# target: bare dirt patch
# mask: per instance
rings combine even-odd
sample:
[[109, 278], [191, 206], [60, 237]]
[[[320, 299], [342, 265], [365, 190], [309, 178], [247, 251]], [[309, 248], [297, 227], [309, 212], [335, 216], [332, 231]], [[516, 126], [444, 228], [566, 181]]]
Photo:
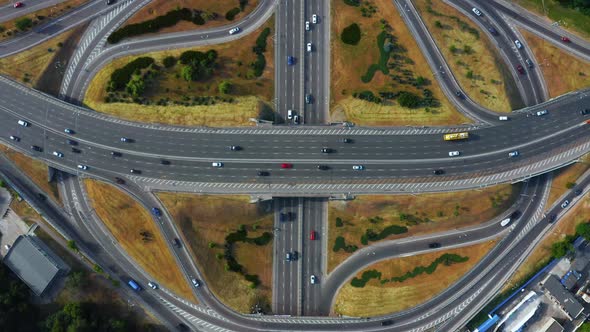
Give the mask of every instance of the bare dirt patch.
[[129, 196], [113, 186], [99, 181], [88, 179], [84, 181], [93, 208], [113, 236], [126, 252], [148, 273], [160, 284], [182, 297], [191, 301], [196, 301], [190, 286], [177, 265], [166, 240], [162, 235], [148, 212], [137, 202]]
[[382, 278], [389, 278], [403, 275], [419, 266], [428, 266], [439, 257], [445, 253], [468, 257], [468, 261], [449, 265], [439, 264], [434, 272], [430, 274], [425, 273], [401, 282], [392, 282], [382, 283], [374, 278], [361, 288], [352, 287], [349, 281], [341, 288], [336, 298], [333, 310], [339, 314], [356, 317], [368, 317], [388, 314], [410, 308], [424, 302], [438, 294], [454, 283], [474, 266], [495, 245], [496, 241], [489, 241], [484, 243], [466, 247], [383, 261], [370, 266], [357, 274], [357, 279], [361, 276], [363, 271], [376, 270], [382, 273]]
[[[360, 248], [364, 247], [360, 239], [367, 229], [373, 229], [376, 233], [391, 225], [404, 226], [408, 228], [408, 232], [397, 235], [390, 235], [385, 240], [389, 240], [416, 235], [445, 231], [474, 225], [487, 221], [506, 209], [513, 203], [520, 190], [519, 186], [501, 185], [477, 190], [462, 191], [449, 193], [412, 195], [391, 195], [359, 196], [353, 201], [330, 201], [328, 217], [329, 222], [328, 249], [328, 272], [332, 270], [352, 254], [341, 249], [337, 253], [332, 250], [337, 237], [343, 237], [346, 244], [354, 245]], [[338, 227], [338, 219], [342, 221], [342, 226]]]
[[[333, 110], [338, 109], [340, 115], [344, 114], [347, 120], [360, 125], [439, 125], [464, 123], [470, 121], [457, 112], [442, 92], [425, 59], [408, 29], [391, 1], [387, 0], [373, 0], [361, 2], [375, 8], [375, 12], [368, 17], [363, 17], [359, 8], [347, 5], [341, 0], [332, 1], [331, 74], [331, 106]], [[352, 97], [354, 92], [371, 91], [376, 95], [383, 91], [397, 92], [406, 91], [423, 97], [423, 89], [430, 90], [434, 99], [439, 101], [440, 107], [420, 107], [413, 109], [400, 106], [397, 102], [389, 100], [379, 104]], [[393, 37], [391, 41], [394, 45], [391, 57], [388, 61], [388, 66], [393, 66], [387, 76], [378, 69], [370, 81], [363, 83], [361, 77], [365, 75], [371, 65], [379, 63], [380, 53], [376, 38], [383, 30], [383, 21], [391, 26], [390, 33]], [[361, 39], [357, 45], [349, 45], [342, 42], [341, 35], [343, 29], [356, 22], [361, 28]], [[414, 85], [417, 77], [422, 77], [426, 83], [422, 85]]]
[[567, 53], [561, 50], [549, 42], [523, 29], [519, 29], [520, 33], [524, 36], [536, 59], [536, 64], [542, 71], [549, 93], [549, 97], [554, 97], [559, 96], [568, 92], [578, 90], [590, 86], [590, 63]]
[[236, 243], [232, 251], [237, 262], [243, 266], [247, 274], [256, 275], [260, 278], [260, 285], [254, 288], [250, 288], [250, 283], [239, 273], [227, 271], [225, 267], [227, 263], [223, 257], [225, 239], [227, 235], [239, 229], [240, 225], [244, 225], [249, 238], [259, 236], [264, 232], [273, 232], [273, 212], [271, 203], [250, 204], [248, 196], [218, 196], [183, 194], [167, 193], [159, 193], [158, 196], [170, 212], [182, 233], [184, 238], [183, 242], [188, 244], [200, 270], [204, 273], [208, 286], [222, 302], [237, 311], [244, 313], [250, 313], [250, 309], [253, 304], [257, 303], [269, 310], [272, 287], [272, 243], [261, 246], [240, 242]]

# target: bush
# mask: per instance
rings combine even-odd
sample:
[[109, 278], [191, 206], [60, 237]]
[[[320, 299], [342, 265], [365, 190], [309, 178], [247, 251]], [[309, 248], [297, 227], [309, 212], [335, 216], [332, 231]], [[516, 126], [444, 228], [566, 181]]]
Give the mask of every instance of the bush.
[[343, 29], [341, 36], [341, 40], [346, 44], [353, 45], [357, 45], [359, 42], [361, 37], [361, 33], [359, 25], [355, 23], [354, 23], [349, 26]]
[[192, 23], [196, 25], [204, 25], [206, 22], [204, 18], [199, 14], [193, 16]]
[[150, 57], [141, 57], [132, 61], [123, 67], [115, 70], [111, 75], [110, 80], [108, 84], [110, 91], [118, 90], [126, 86], [134, 72], [135, 72], [148, 67], [154, 63], [154, 59]]
[[173, 67], [176, 63], [176, 58], [173, 56], [168, 56], [163, 59], [163, 63], [164, 67], [168, 68]]
[[15, 26], [18, 30], [23, 31], [31, 27], [32, 27], [33, 23], [32, 19], [28, 18], [29, 17], [26, 17], [18, 19], [15, 22]]
[[381, 279], [382, 274], [378, 271], [373, 269], [374, 270], [368, 270], [363, 272], [360, 279], [356, 278], [356, 277], [351, 280], [351, 286], [359, 288], [361, 288], [365, 286], [367, 282], [368, 282], [372, 279]]
[[557, 242], [552, 244], [551, 249], [552, 256], [555, 258], [559, 258], [565, 256], [566, 254], [574, 249], [573, 247], [572, 240], [567, 237], [571, 236], [567, 236], [565, 240]]
[[567, 182], [565, 186], [566, 186], [567, 189], [571, 189], [576, 186], [576, 183], [574, 182]]
[[364, 91], [356, 93], [358, 92], [353, 93], [353, 97], [375, 103], [380, 104], [382, 101], [382, 99], [374, 95], [372, 91]]
[[250, 64], [251, 68], [253, 69], [253, 73], [256, 77], [260, 77], [263, 73], [266, 63], [265, 57], [262, 53], [258, 53], [255, 61]]
[[275, 113], [272, 108], [267, 105], [268, 104], [263, 104], [260, 109], [258, 117], [259, 119], [269, 121], [275, 121]]
[[142, 76], [140, 75], [133, 75], [131, 79], [126, 85], [126, 92], [130, 94], [133, 97], [138, 97], [142, 95], [145, 90], [145, 82]]
[[400, 106], [410, 108], [415, 108], [419, 106], [420, 106], [420, 101], [421, 101], [420, 97], [412, 93], [404, 91], [403, 91], [399, 93], [398, 98], [397, 100]]
[[360, 6], [360, 0], [343, 0], [346, 5], [347, 3], [347, 5], [356, 7]]
[[336, 227], [343, 227], [344, 224], [342, 219], [339, 217], [337, 217], [335, 221], [336, 225]]
[[67, 243], [68, 248], [76, 252], [78, 252], [79, 249], [78, 248], [74, 240], [69, 240]]
[[144, 34], [156, 32], [164, 28], [176, 25], [180, 20], [191, 21], [193, 20], [193, 14], [191, 10], [186, 8], [175, 9], [166, 13], [165, 15], [159, 16], [153, 19], [138, 23], [125, 26], [112, 33], [107, 39], [108, 43], [114, 44], [125, 38]]
[[239, 4], [241, 12], [242, 10], [243, 12], [245, 8], [248, 3], [248, 0], [239, 0]]
[[231, 9], [225, 14], [225, 18], [229, 21], [233, 21], [234, 20], [236, 15], [240, 13], [241, 9], [236, 7]]
[[251, 275], [247, 274], [243, 276], [248, 281], [252, 283], [250, 284], [254, 286], [251, 288], [256, 288], [261, 283], [259, 279], [258, 275]]
[[221, 94], [228, 94], [232, 92], [233, 86], [231, 82], [225, 80], [218, 84], [218, 89]]
[[579, 236], [580, 236], [587, 240], [590, 240], [590, 223], [581, 223], [576, 226], [576, 235]]
[[260, 53], [264, 53], [266, 50], [267, 42], [267, 38], [270, 34], [271, 30], [267, 26], [260, 34], [257, 38], [255, 47], [253, 48], [253, 52], [257, 54]]

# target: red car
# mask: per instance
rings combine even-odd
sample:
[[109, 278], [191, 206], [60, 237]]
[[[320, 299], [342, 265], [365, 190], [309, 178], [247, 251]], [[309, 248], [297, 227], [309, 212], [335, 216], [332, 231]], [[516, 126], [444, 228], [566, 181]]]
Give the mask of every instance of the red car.
[[310, 233], [310, 240], [316, 240], [316, 232], [312, 230]]
[[22, 7], [23, 5], [23, 3], [21, 2], [18, 2], [14, 3], [13, 7], [16, 8]]
[[524, 68], [520, 65], [519, 66], [518, 64], [517, 69], [520, 74], [525, 74]]
[[568, 37], [562, 36], [561, 39], [563, 42], [571, 42], [571, 41]]
[[281, 168], [286, 169], [292, 168], [294, 166], [290, 163], [283, 163], [282, 165], [281, 163]]

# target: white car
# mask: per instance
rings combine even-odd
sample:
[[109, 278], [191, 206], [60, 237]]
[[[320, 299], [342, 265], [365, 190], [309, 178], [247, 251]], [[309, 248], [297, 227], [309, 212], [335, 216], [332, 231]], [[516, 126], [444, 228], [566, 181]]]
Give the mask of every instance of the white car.
[[287, 117], [289, 120], [293, 118], [293, 110], [288, 110]]
[[517, 151], [511, 151], [513, 152], [509, 152], [509, 157], [515, 157], [519, 155], [519, 152]]
[[229, 30], [229, 34], [232, 35], [237, 33], [241, 30], [240, 29], [239, 27], [234, 27], [236, 28], [233, 28]]
[[193, 278], [191, 280], [192, 284], [196, 287], [200, 287], [200, 285], [199, 281]]
[[212, 167], [219, 167], [217, 168], [223, 167], [223, 163], [221, 162], [213, 162], [212, 165]]
[[308, 42], [306, 46], [307, 53], [308, 52], [312, 52], [312, 43], [310, 42]]
[[507, 121], [510, 119], [506, 116], [499, 116], [499, 120], [502, 121]]
[[20, 141], [20, 138], [16, 136], [11, 135], [9, 138], [12, 140], [16, 141], [16, 142]]
[[314, 14], [312, 16], [312, 23], [316, 24], [317, 22], [317, 16], [318, 15]]
[[308, 31], [310, 30], [310, 23], [309, 21], [305, 21], [305, 30]]
[[80, 165], [77, 165], [78, 168], [83, 170], [87, 170], [88, 168], [88, 166], [79, 164]]
[[515, 40], [514, 42], [517, 48], [520, 49], [522, 48], [522, 45], [519, 40]]
[[158, 285], [155, 283], [150, 281], [149, 283], [148, 281], [148, 286], [155, 290], [156, 289], [158, 289]]
[[315, 275], [311, 275], [310, 278], [310, 280], [311, 284], [315, 284], [317, 283], [317, 279]]
[[62, 158], [63, 158], [64, 155], [60, 152], [56, 151], [55, 150], [52, 154], [57, 157]]
[[447, 154], [451, 157], [458, 156], [460, 155], [460, 152], [458, 151], [451, 151]]
[[362, 165], [353, 165], [352, 168], [354, 170], [363, 170], [364, 168], [364, 166]]
[[18, 120], [18, 124], [22, 126], [27, 127], [29, 126], [29, 123], [23, 120]]
[[544, 110], [536, 112], [537, 117], [538, 116], [542, 116], [548, 114], [548, 110]]
[[474, 13], [478, 16], [482, 16], [482, 15], [481, 11], [474, 7], [475, 8], [472, 8], [473, 13]]
[[569, 200], [565, 200], [561, 205], [562, 210], [563, 209], [566, 208], [569, 204], [570, 203]]
[[64, 132], [68, 134], [73, 134], [73, 130], [69, 128], [65, 128], [67, 129], [64, 129]]

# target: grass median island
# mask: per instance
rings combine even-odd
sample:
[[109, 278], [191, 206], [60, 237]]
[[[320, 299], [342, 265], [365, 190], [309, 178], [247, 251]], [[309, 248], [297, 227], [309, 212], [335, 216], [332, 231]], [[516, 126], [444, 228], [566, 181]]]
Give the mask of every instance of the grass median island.
[[335, 268], [358, 249], [379, 241], [388, 240], [455, 229], [486, 222], [508, 208], [516, 199], [520, 191], [520, 186], [502, 185], [477, 190], [473, 190], [448, 193], [409, 195], [388, 195], [358, 196], [352, 201], [329, 201], [328, 214], [328, 273]]
[[237, 41], [204, 47], [150, 53], [139, 56], [130, 56], [117, 59], [105, 66], [94, 78], [90, 84], [84, 101], [86, 105], [98, 111], [126, 119], [136, 121], [180, 125], [231, 126], [242, 126], [253, 125], [249, 118], [264, 117], [269, 120], [274, 120], [274, 113], [269, 105], [273, 97], [273, 44], [271, 40], [273, 19], [259, 29]]
[[160, 284], [180, 296], [190, 301], [196, 302], [191, 287], [185, 279], [170, 250], [167, 242], [147, 210], [132, 198], [115, 187], [105, 183], [94, 180], [86, 179], [84, 181], [89, 198], [96, 213], [101, 219], [117, 242], [134, 261]]
[[162, 0], [155, 0], [141, 9], [129, 18], [123, 26], [115, 32], [116, 39], [135, 36], [143, 35], [151, 33], [167, 33], [207, 28], [230, 24], [243, 18], [254, 10], [258, 6], [259, 0], [183, 0], [181, 3], [172, 1]]
[[492, 110], [502, 112], [508, 112], [520, 106], [520, 98], [513, 79], [510, 73], [515, 68], [506, 68], [501, 57], [484, 32], [468, 18], [454, 8], [441, 1], [423, 0], [418, 0], [414, 3], [430, 33], [450, 67], [465, 93], [477, 103]]
[[[549, 93], [549, 97], [554, 97], [559, 96], [568, 92], [590, 87], [590, 62], [585, 61], [562, 50], [555, 46], [551, 43], [524, 29], [518, 29], [525, 38], [537, 62], [535, 65], [542, 71]], [[588, 19], [590, 22], [590, 15]]]
[[454, 283], [472, 268], [495, 245], [496, 241], [489, 241], [475, 245], [448, 250], [382, 261], [374, 264], [364, 269], [342, 287], [336, 297], [333, 311], [338, 314], [356, 317], [366, 317], [382, 315], [403, 310], [417, 305], [424, 302], [438, 294]]
[[251, 313], [253, 306], [258, 305], [266, 313], [270, 312], [270, 306], [272, 286], [272, 249], [273, 211], [271, 202], [251, 204], [248, 196], [217, 196], [169, 193], [159, 193], [158, 197], [170, 212], [182, 233], [185, 245], [189, 246], [197, 264], [205, 276], [207, 285], [222, 302], [238, 312]]
[[333, 121], [350, 121], [360, 125], [380, 126], [385, 125], [440, 125], [465, 123], [470, 121], [457, 112], [443, 94], [424, 57], [408, 29], [391, 1], [383, 0], [352, 1], [344, 0], [332, 0], [331, 77], [331, 117]]

